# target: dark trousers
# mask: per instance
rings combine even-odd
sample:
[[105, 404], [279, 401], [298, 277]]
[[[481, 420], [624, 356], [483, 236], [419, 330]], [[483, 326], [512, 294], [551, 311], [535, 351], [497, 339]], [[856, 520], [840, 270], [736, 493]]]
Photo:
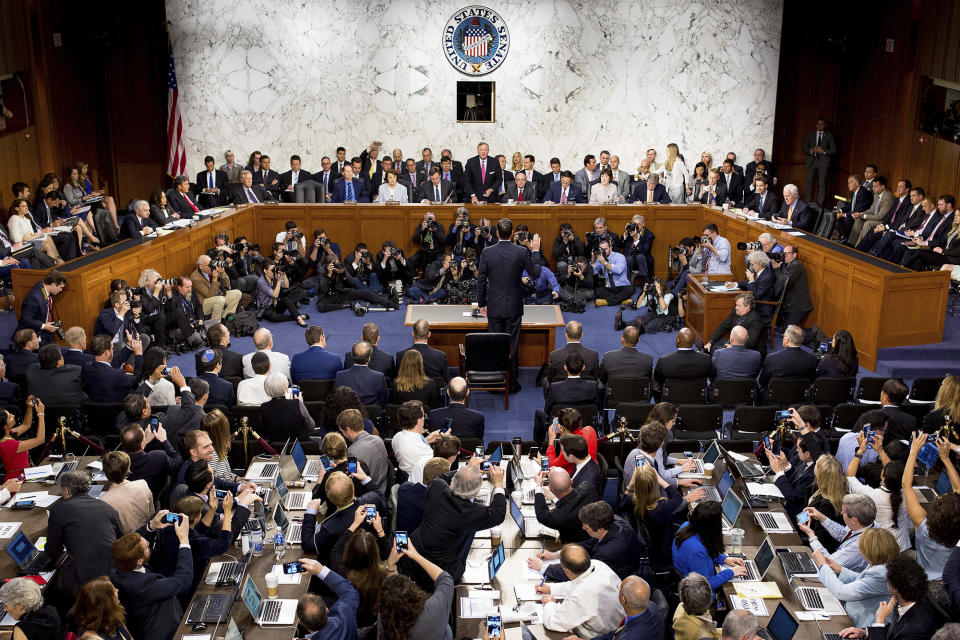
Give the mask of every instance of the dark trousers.
[[825, 157], [810, 159], [806, 169], [806, 188], [804, 194], [806, 201], [809, 202], [815, 201], [812, 196], [814, 179], [818, 179], [818, 186], [816, 202], [822, 208], [826, 193], [826, 186], [827, 174], [829, 167], [829, 160]]
[[296, 301], [292, 296], [281, 294], [275, 301], [264, 310], [263, 317], [272, 322], [280, 322], [297, 319], [300, 314]]
[[608, 305], [617, 305], [626, 300], [630, 299], [633, 293], [634, 288], [632, 284], [627, 285], [612, 287], [597, 287], [595, 290], [595, 298], [599, 299], [603, 299], [607, 301]]
[[946, 264], [950, 263], [950, 260], [942, 254], [933, 251], [929, 249], [916, 249], [918, 250], [907, 251], [904, 256], [902, 262], [902, 266], [915, 270], [924, 270], [926, 266], [934, 266], [938, 268]]
[[511, 346], [510, 373], [510, 382], [511, 388], [517, 388], [518, 384], [518, 348], [522, 319], [522, 315], [503, 318], [493, 317], [488, 317], [488, 332], [495, 333], [506, 333], [510, 335]]

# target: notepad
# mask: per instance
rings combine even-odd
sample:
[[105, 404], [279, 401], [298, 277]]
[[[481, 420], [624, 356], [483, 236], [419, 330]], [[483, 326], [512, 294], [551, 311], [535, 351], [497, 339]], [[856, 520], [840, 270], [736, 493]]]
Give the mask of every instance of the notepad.
[[533, 569], [528, 566], [524, 566], [524, 575], [523, 579], [528, 580], [540, 580], [547, 567], [550, 565], [559, 563], [559, 559], [555, 560], [543, 561], [543, 567], [540, 571]]
[[781, 599], [782, 595], [776, 582], [735, 582], [736, 595], [742, 598], [774, 598]]
[[747, 482], [746, 487], [751, 496], [756, 497], [778, 498], [783, 499], [784, 497], [779, 488], [773, 484], [765, 483]]
[[749, 611], [756, 616], [768, 616], [769, 613], [762, 598], [743, 598], [736, 596], [730, 596], [730, 598], [733, 609], [741, 609]]

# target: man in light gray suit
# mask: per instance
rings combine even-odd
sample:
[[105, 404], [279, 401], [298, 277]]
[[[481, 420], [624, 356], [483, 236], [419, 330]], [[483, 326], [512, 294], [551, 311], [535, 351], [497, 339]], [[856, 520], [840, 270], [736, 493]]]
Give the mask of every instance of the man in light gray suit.
[[536, 190], [535, 185], [527, 180], [527, 174], [523, 171], [518, 171], [515, 175], [515, 181], [505, 183], [505, 190], [501, 200], [504, 204], [509, 201], [520, 202], [527, 202], [531, 203], [536, 202]]
[[613, 174], [613, 179], [617, 183], [621, 200], [626, 200], [631, 193], [632, 179], [631, 175], [624, 171], [620, 170], [620, 160], [618, 156], [614, 155], [610, 157], [610, 167]]
[[887, 189], [885, 177], [877, 175], [873, 180], [872, 186], [874, 197], [871, 207], [862, 213], [859, 218], [855, 220], [848, 242], [855, 248], [877, 224], [883, 222], [892, 208], [896, 199], [892, 192]]
[[826, 185], [827, 175], [831, 162], [832, 156], [837, 153], [837, 148], [832, 134], [826, 130], [826, 118], [819, 117], [816, 124], [816, 130], [808, 135], [803, 146], [803, 152], [806, 157], [806, 189], [804, 195], [808, 203], [813, 201], [812, 195], [814, 176], [818, 177], [819, 185], [816, 202], [822, 208], [826, 195]]
[[581, 188], [581, 192], [589, 201], [589, 192], [592, 183], [599, 180], [599, 171], [596, 156], [589, 154], [584, 157], [583, 163], [584, 167], [575, 174], [574, 182]]

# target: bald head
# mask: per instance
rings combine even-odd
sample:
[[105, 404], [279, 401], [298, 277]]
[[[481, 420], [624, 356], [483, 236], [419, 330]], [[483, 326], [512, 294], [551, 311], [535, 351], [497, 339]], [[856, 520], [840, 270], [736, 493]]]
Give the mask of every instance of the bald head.
[[451, 401], [452, 402], [464, 403], [468, 394], [468, 388], [466, 380], [462, 377], [457, 376], [451, 379], [447, 386], [447, 391]]
[[565, 330], [566, 338], [568, 342], [579, 342], [582, 337], [583, 330], [582, 325], [580, 322], [574, 320], [567, 323]]
[[648, 583], [640, 577], [634, 576], [628, 576], [621, 583], [619, 591], [620, 600], [628, 617], [642, 612], [646, 610], [648, 605], [650, 594], [650, 588]]
[[424, 319], [417, 319], [413, 326], [413, 338], [415, 342], [426, 342], [430, 335], [430, 326], [428, 321]]
[[690, 328], [684, 327], [678, 333], [676, 339], [676, 344], [677, 348], [690, 348], [694, 345], [695, 339], [695, 334]]
[[721, 636], [722, 640], [753, 640], [755, 636], [758, 626], [757, 618], [752, 612], [745, 610], [735, 610], [728, 613], [723, 623]]
[[550, 490], [558, 499], [568, 494], [572, 489], [572, 481], [568, 472], [563, 467], [552, 467], [548, 474], [549, 486]]
[[264, 350], [271, 349], [273, 344], [271, 332], [265, 328], [258, 328], [255, 332], [253, 336], [255, 347], [259, 350]]
[[564, 571], [571, 580], [584, 573], [590, 568], [591, 562], [590, 556], [584, 547], [578, 544], [572, 543], [566, 545], [561, 549], [560, 556], [560, 562]]
[[623, 330], [621, 338], [622, 346], [635, 349], [639, 339], [639, 330], [634, 326], [629, 326]]
[[730, 336], [730, 345], [744, 346], [748, 337], [748, 333], [745, 327], [737, 325], [731, 329]]

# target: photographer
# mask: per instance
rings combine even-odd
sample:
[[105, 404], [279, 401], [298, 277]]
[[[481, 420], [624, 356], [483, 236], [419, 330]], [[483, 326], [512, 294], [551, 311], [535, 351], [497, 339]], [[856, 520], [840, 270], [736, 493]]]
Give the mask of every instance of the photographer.
[[678, 272], [670, 292], [679, 298], [685, 290], [689, 273], [701, 273], [703, 263], [701, 254], [696, 250], [697, 244], [693, 238], [686, 237], [681, 239], [679, 246], [671, 248], [671, 267]]
[[451, 247], [451, 251], [455, 257], [463, 256], [465, 248], [475, 245], [476, 239], [476, 228], [471, 223], [468, 211], [465, 207], [460, 207], [456, 213], [456, 219], [451, 225], [446, 238], [446, 244]]
[[397, 305], [378, 292], [370, 290], [359, 290], [352, 286], [346, 276], [344, 264], [334, 258], [327, 257], [318, 278], [317, 287], [318, 298], [316, 304], [318, 311], [325, 312], [354, 307], [357, 308], [357, 301], [366, 301], [372, 304], [390, 309], [396, 309]]
[[477, 293], [478, 263], [476, 257], [476, 251], [472, 248], [467, 248], [462, 258], [458, 259], [454, 258], [451, 264], [451, 276], [447, 283], [447, 295], [445, 300], [447, 304], [470, 304], [477, 301]]
[[226, 272], [233, 284], [243, 293], [253, 296], [256, 290], [256, 285], [258, 277], [255, 266], [259, 257], [259, 245], [252, 245], [248, 243], [246, 238], [241, 236], [235, 239], [231, 258], [224, 261], [227, 263]]
[[452, 254], [448, 253], [425, 267], [423, 278], [407, 289], [406, 296], [411, 300], [419, 304], [438, 302], [446, 298], [446, 283], [453, 277], [451, 266], [453, 259]]
[[655, 278], [644, 286], [638, 299], [638, 307], [642, 303], [647, 309], [646, 313], [628, 321], [622, 321], [622, 311], [618, 311], [615, 317], [615, 330], [621, 331], [628, 326], [635, 326], [641, 334], [645, 333], [668, 332], [676, 330], [679, 324], [678, 298], [670, 292], [665, 282], [658, 278]]
[[135, 304], [137, 308], [137, 315], [141, 315], [142, 309], [139, 299], [132, 301], [127, 293], [132, 293], [132, 289], [113, 292], [110, 297], [111, 307], [101, 311], [95, 323], [94, 332], [95, 336], [101, 334], [111, 336], [115, 351], [119, 352], [126, 342], [127, 335], [138, 337], [143, 345], [149, 345], [150, 340], [148, 336], [141, 334], [142, 324], [139, 328], [131, 308]]
[[576, 235], [571, 224], [567, 223], [562, 223], [557, 237], [555, 238], [553, 246], [553, 254], [556, 264], [556, 275], [561, 283], [565, 283], [568, 273], [569, 265], [575, 261], [577, 257], [584, 255], [584, 249], [580, 240]]
[[[792, 245], [786, 245], [782, 251], [781, 261], [771, 259], [771, 264], [775, 277], [774, 298], [778, 299], [786, 286], [778, 316], [778, 321], [782, 321], [785, 326], [793, 325], [802, 326], [803, 321], [813, 308], [809, 292], [807, 275], [803, 263], [799, 260], [798, 249]], [[805, 329], [805, 338], [808, 338], [808, 331], [813, 335], [817, 332]]]
[[381, 292], [382, 288], [373, 263], [373, 258], [365, 243], [358, 243], [353, 253], [345, 264], [346, 273], [352, 284], [355, 288], [370, 290]]
[[280, 232], [276, 235], [275, 242], [279, 242], [284, 244], [284, 248], [291, 251], [298, 251], [300, 256], [306, 256], [306, 242], [304, 238], [304, 234], [299, 230], [295, 221], [287, 221], [285, 224], [285, 231]]
[[300, 256], [298, 250], [283, 249], [279, 258], [276, 262], [278, 272], [283, 272], [287, 277], [291, 287], [295, 287], [299, 289], [303, 286], [305, 280], [305, 276], [310, 265], [306, 258]]
[[745, 251], [749, 252], [745, 255], [745, 263], [749, 265], [750, 257], [750, 252], [756, 251], [760, 251], [764, 253], [772, 260], [778, 256], [782, 260], [783, 246], [779, 244], [774, 236], [767, 232], [759, 234], [757, 241], [748, 243], [740, 242], [737, 243], [737, 249], [741, 251]]
[[482, 254], [483, 250], [494, 245], [498, 242], [495, 231], [493, 230], [491, 221], [487, 218], [481, 218], [480, 225], [476, 227], [476, 248], [478, 257]]
[[633, 293], [633, 286], [630, 282], [626, 266], [626, 258], [621, 254], [613, 251], [609, 240], [605, 237], [600, 240], [599, 247], [593, 251], [592, 256], [593, 273], [602, 283], [595, 288], [595, 306], [618, 305], [625, 300], [630, 299]]
[[635, 269], [640, 277], [647, 278], [653, 271], [653, 259], [651, 251], [655, 237], [652, 231], [645, 229], [645, 217], [639, 214], [633, 216], [630, 223], [625, 226], [625, 231], [622, 237], [621, 245], [627, 262], [627, 268], [630, 275]]
[[402, 248], [396, 247], [394, 241], [384, 241], [382, 248], [376, 258], [376, 269], [379, 282], [384, 285], [392, 292], [392, 296], [397, 300], [402, 296], [403, 290], [410, 285], [411, 279], [410, 269]]
[[330, 241], [323, 229], [314, 230], [314, 241], [309, 254], [308, 259], [309, 263], [313, 266], [317, 274], [323, 273], [325, 264], [330, 257], [339, 262], [341, 254], [339, 245], [335, 242]]
[[541, 272], [538, 278], [532, 279], [526, 271], [522, 272], [523, 296], [524, 304], [539, 305], [553, 304], [560, 299], [560, 286], [555, 275], [550, 269], [545, 266], [541, 266]]
[[266, 262], [263, 267], [263, 272], [257, 282], [257, 305], [261, 311], [262, 317], [272, 322], [281, 322], [294, 318], [299, 326], [307, 327], [306, 321], [310, 316], [299, 313], [298, 304], [301, 295], [298, 290], [291, 295], [290, 286], [287, 274], [283, 272], [278, 272], [276, 264], [271, 262]]
[[597, 217], [594, 222], [594, 230], [585, 234], [585, 239], [584, 254], [588, 255], [592, 254], [599, 244], [602, 239], [607, 239], [613, 251], [618, 251], [619, 247], [619, 237], [608, 229], [606, 220], [602, 217]]
[[410, 260], [414, 273], [421, 268], [425, 270], [427, 266], [439, 259], [443, 253], [446, 239], [443, 227], [436, 219], [434, 213], [427, 212], [415, 230], [412, 237], [412, 243], [421, 247], [420, 249]]
[[585, 303], [594, 300], [594, 293], [593, 274], [589, 267], [585, 256], [576, 256], [569, 265], [567, 278], [560, 292], [560, 299], [568, 303], [578, 298]]
[[709, 223], [704, 226], [701, 240], [700, 251], [703, 261], [703, 273], [731, 273], [731, 246], [727, 239], [719, 235], [718, 228], [715, 224]]
[[163, 280], [158, 272], [152, 269], [147, 269], [142, 272], [138, 281], [138, 298], [142, 308], [142, 322], [152, 335], [157, 346], [164, 348], [166, 344], [166, 332], [169, 316], [167, 310], [176, 280]]
[[182, 332], [184, 341], [194, 350], [203, 344], [205, 331], [202, 304], [194, 292], [191, 277], [181, 276], [172, 297], [170, 307], [170, 320], [167, 324], [173, 324]]
[[231, 289], [230, 279], [226, 274], [226, 262], [217, 260], [212, 260], [209, 255], [203, 254], [197, 260], [197, 269], [191, 274], [190, 278], [193, 284], [193, 291], [202, 304], [202, 313], [217, 322], [222, 322], [225, 314], [228, 318], [236, 312], [242, 295], [238, 289]]

